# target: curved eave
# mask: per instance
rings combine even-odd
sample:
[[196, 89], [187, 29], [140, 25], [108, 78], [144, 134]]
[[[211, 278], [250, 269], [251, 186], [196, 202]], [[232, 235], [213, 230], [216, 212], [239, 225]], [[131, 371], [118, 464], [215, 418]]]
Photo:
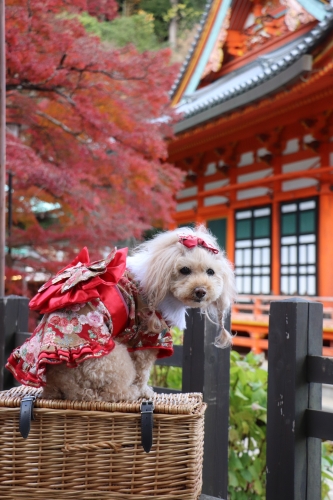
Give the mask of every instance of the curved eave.
[[[177, 104], [185, 93], [193, 92], [199, 83], [202, 72], [206, 64], [227, 11], [229, 7], [233, 5], [233, 0], [208, 0], [199, 24], [199, 28], [194, 40], [182, 66], [176, 80], [172, 86], [170, 92], [173, 106]], [[327, 11], [330, 7], [329, 4], [325, 4], [318, 0], [298, 0], [301, 6], [315, 18], [319, 21], [323, 21], [327, 15]]]
[[[330, 83], [333, 76], [333, 62], [331, 57], [326, 58], [326, 62], [305, 78], [296, 82], [288, 89], [283, 88], [268, 97], [260, 99], [253, 104], [239, 108], [232, 112], [223, 114], [215, 119], [207, 122], [203, 126], [194, 127], [176, 135], [169, 143], [169, 162], [174, 163], [182, 162], [186, 158], [195, 157], [200, 159], [207, 152], [219, 147], [223, 144], [227, 144], [231, 147], [241, 140], [245, 141], [248, 145], [252, 145], [254, 136], [259, 135], [276, 127], [287, 127], [295, 123], [300, 124], [305, 120], [315, 114], [327, 111], [333, 98], [333, 87]], [[332, 54], [333, 46], [328, 52]]]
[[216, 14], [209, 33], [207, 35], [207, 39], [203, 48], [201, 54], [184, 90], [184, 94], [190, 94], [194, 92], [197, 88], [200, 82], [201, 77], [204, 71], [206, 65], [212, 52], [220, 31], [226, 16], [232, 0], [223, 0]]
[[[305, 73], [311, 71], [312, 67], [312, 57], [311, 52], [316, 45], [332, 30], [333, 24], [333, 13], [327, 13], [325, 20], [321, 22], [288, 54], [283, 59], [268, 66], [262, 73], [250, 80], [246, 81], [223, 93], [214, 96], [197, 104], [195, 102], [195, 92], [191, 97], [194, 103], [189, 105], [184, 113], [182, 120], [177, 123], [174, 128], [175, 133], [180, 133], [195, 127], [229, 112], [248, 105], [271, 94], [278, 92], [284, 85], [289, 85], [299, 78]], [[182, 106], [180, 106], [178, 111], [182, 114]]]
[[304, 54], [300, 59], [283, 71], [274, 76], [269, 80], [257, 85], [243, 93], [235, 97], [229, 99], [200, 113], [196, 114], [177, 123], [174, 128], [175, 133], [179, 133], [191, 128], [195, 127], [205, 122], [221, 116], [221, 115], [247, 105], [270, 94], [279, 90], [284, 85], [289, 84], [306, 72], [312, 71], [312, 55]]
[[182, 66], [176, 80], [172, 86], [170, 92], [170, 96], [172, 100], [172, 104], [176, 105], [179, 101], [193, 76], [193, 74], [196, 70], [196, 67], [202, 56], [202, 52], [204, 49], [211, 30], [212, 25], [214, 25], [218, 11], [219, 11], [221, 0], [211, 0], [206, 3], [205, 10], [202, 15], [199, 25], [199, 27], [194, 40]]

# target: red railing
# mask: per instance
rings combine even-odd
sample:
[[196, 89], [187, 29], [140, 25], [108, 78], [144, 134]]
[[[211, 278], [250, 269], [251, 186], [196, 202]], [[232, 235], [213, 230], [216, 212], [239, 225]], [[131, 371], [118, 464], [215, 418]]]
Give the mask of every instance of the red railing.
[[[242, 295], [238, 296], [237, 302], [234, 305], [232, 311], [232, 330], [236, 335], [233, 340], [233, 346], [249, 348], [258, 354], [268, 350], [268, 333], [269, 313], [270, 301], [283, 300], [291, 297], [287, 296], [269, 295]], [[319, 302], [323, 303], [324, 308], [323, 313], [323, 356], [333, 356], [333, 297], [301, 297], [307, 300]]]

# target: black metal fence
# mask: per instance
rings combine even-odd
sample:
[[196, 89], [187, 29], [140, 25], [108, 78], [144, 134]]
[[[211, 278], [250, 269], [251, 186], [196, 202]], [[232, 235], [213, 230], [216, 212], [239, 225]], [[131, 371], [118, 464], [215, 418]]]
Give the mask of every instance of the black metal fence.
[[[229, 404], [230, 360], [230, 349], [218, 349], [213, 345], [218, 332], [218, 326], [214, 324], [196, 310], [190, 310], [187, 319], [187, 325], [184, 334], [183, 346], [177, 346], [173, 356], [167, 359], [157, 360], [158, 364], [183, 367], [182, 382], [182, 392], [203, 392], [203, 400], [208, 404], [205, 417], [204, 459], [203, 468], [203, 492], [207, 500], [215, 498], [227, 498], [228, 478], [228, 438]], [[230, 330], [230, 315], [226, 322], [226, 328]], [[167, 392], [164, 388], [154, 388], [158, 391]]]
[[[333, 413], [321, 411], [321, 383], [333, 384], [333, 358], [322, 358], [322, 304], [299, 299], [289, 299], [284, 301], [272, 302], [270, 312], [269, 348], [268, 355], [268, 412], [267, 435], [267, 500], [321, 500], [321, 440], [333, 439]], [[194, 310], [188, 316], [183, 346], [176, 346], [174, 357], [159, 360], [159, 364], [183, 367], [182, 392], [202, 392], [204, 400], [208, 404], [205, 421], [205, 434], [202, 500], [227, 499], [229, 391], [230, 349], [215, 349], [214, 342], [218, 327]], [[12, 349], [27, 337], [28, 299], [20, 297], [7, 297], [0, 299], [0, 389], [10, 387], [14, 384], [10, 374], [4, 372], [4, 363]]]
[[267, 500], [321, 500], [321, 440], [333, 440], [333, 413], [321, 411], [322, 383], [333, 384], [333, 358], [322, 358], [322, 331], [323, 305], [296, 298], [272, 303], [270, 310], [269, 346], [268, 357], [268, 403], [267, 426]]
[[[296, 298], [271, 303], [268, 360], [267, 456], [267, 479], [266, 500], [321, 500], [321, 440], [333, 440], [333, 413], [321, 411], [322, 391], [322, 384], [333, 384], [333, 358], [322, 357], [322, 332], [323, 304]], [[212, 345], [216, 332], [214, 325], [196, 313], [191, 311], [184, 336], [184, 348], [181, 365], [181, 349], [176, 352], [177, 366], [183, 366], [183, 392], [196, 391], [204, 392], [204, 399], [208, 404], [206, 419], [205, 447], [203, 481], [203, 492], [215, 498], [227, 498], [228, 444], [229, 382], [229, 350], [218, 350]], [[163, 363], [175, 365], [172, 357]]]
[[0, 297], [0, 390], [12, 388], [15, 381], [8, 370], [5, 370], [4, 366], [8, 357], [14, 348], [22, 344], [29, 334], [24, 332], [28, 332], [28, 319], [29, 311], [28, 307], [29, 299], [24, 297], [14, 296], [9, 296], [5, 297]]

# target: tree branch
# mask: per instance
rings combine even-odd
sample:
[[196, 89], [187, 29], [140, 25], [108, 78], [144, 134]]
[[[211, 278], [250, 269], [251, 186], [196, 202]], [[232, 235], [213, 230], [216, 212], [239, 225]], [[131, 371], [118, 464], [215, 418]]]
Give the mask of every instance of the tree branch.
[[82, 144], [88, 144], [88, 141], [83, 140], [80, 136], [82, 134], [82, 130], [77, 132], [71, 129], [66, 125], [60, 121], [53, 117], [43, 112], [38, 110], [37, 112], [36, 110], [36, 114], [46, 119], [55, 125], [59, 126], [63, 130], [67, 133], [72, 135], [78, 139]]

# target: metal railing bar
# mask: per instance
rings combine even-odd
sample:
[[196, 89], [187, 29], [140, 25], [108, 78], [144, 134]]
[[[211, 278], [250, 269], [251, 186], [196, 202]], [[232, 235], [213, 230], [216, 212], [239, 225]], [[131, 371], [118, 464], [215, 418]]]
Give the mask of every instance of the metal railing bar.
[[318, 438], [324, 440], [333, 440], [333, 412], [329, 412], [318, 410], [308, 409], [305, 411], [306, 423], [306, 433], [307, 437], [311, 437]]
[[168, 394], [175, 394], [182, 393], [182, 391], [180, 390], [173, 389], [161, 387], [156, 387], [154, 386], [153, 388], [154, 392], [158, 393], [159, 394], [163, 394], [161, 393]]
[[308, 382], [322, 383], [327, 384], [333, 384], [333, 357], [311, 356], [307, 355], [307, 378]]

